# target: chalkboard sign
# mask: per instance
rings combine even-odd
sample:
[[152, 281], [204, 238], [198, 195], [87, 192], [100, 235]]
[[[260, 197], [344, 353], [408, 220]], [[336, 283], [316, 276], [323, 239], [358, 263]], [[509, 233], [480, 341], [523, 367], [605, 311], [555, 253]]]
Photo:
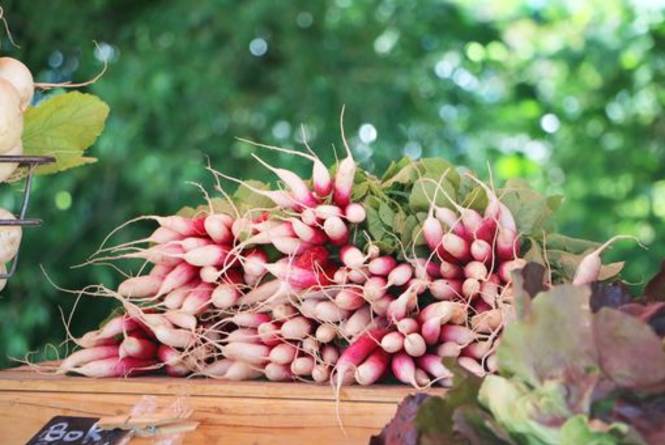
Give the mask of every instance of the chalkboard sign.
[[129, 432], [118, 429], [107, 431], [102, 430], [95, 424], [100, 418], [80, 417], [55, 416], [25, 445], [112, 445], [119, 444], [126, 436]]

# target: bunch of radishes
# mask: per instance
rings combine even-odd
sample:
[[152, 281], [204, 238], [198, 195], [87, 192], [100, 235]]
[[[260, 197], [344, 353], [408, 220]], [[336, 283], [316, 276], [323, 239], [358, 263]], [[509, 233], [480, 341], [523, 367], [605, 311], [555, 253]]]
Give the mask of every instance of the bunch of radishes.
[[[21, 139], [23, 128], [23, 114], [31, 102], [34, 92], [34, 86], [32, 74], [24, 64], [12, 57], [0, 57], [0, 156], [18, 156], [23, 154], [23, 147]], [[0, 273], [6, 273], [7, 269], [5, 264], [13, 259], [17, 254], [22, 234], [21, 226], [1, 226], [0, 231]], [[0, 182], [6, 181], [19, 165], [13, 162], [0, 162]], [[11, 212], [0, 208], [0, 219], [11, 220], [16, 219]], [[1, 279], [0, 284], [1, 291], [6, 284], [6, 279]]]
[[503, 326], [512, 316], [511, 271], [523, 266], [515, 218], [490, 187], [477, 180], [489, 199], [483, 213], [463, 207], [448, 197], [454, 210], [432, 204], [421, 228], [430, 254], [418, 257], [384, 255], [364, 231], [366, 207], [351, 200], [356, 165], [347, 147], [348, 156], [338, 164], [334, 178], [316, 156], [295, 152], [313, 162], [312, 180], [307, 182], [292, 172], [262, 163], [279, 177], [284, 189], [266, 190], [243, 184], [254, 192], [269, 198], [276, 206], [271, 209], [251, 209], [247, 213], [203, 211], [193, 216], [148, 217], [160, 225], [147, 239], [99, 250], [91, 261], [102, 263], [115, 258], [139, 258], [152, 265], [149, 273], [125, 279], [115, 292], [98, 286], [92, 294], [116, 297], [124, 304], [124, 312], [75, 341], [81, 348], [60, 365], [60, 370], [96, 377], [120, 376], [163, 368], [171, 376], [195, 374], [234, 380], [264, 377], [275, 381], [298, 380], [369, 385], [390, 374], [401, 382], [419, 387], [451, 383], [452, 373], [442, 365], [441, 357], [455, 357], [461, 366], [479, 375], [496, 370], [495, 349]]

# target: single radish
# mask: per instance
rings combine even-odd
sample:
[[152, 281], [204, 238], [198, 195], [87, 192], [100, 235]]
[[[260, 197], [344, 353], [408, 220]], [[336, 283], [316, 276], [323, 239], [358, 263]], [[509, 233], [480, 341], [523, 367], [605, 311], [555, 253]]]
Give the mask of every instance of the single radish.
[[345, 149], [346, 147], [347, 157], [340, 162], [337, 169], [334, 180], [333, 193], [333, 200], [335, 204], [343, 208], [350, 204], [351, 196], [356, 169], [356, 164], [349, 148], [344, 140]]
[[287, 365], [291, 363], [295, 357], [297, 353], [297, 348], [289, 343], [282, 343], [275, 346], [271, 349], [268, 357], [271, 362], [276, 364]]
[[340, 217], [336, 216], [332, 216], [325, 219], [323, 226], [323, 230], [330, 239], [333, 244], [339, 246], [343, 245], [347, 243], [349, 238], [349, 232], [347, 227]]
[[380, 316], [386, 316], [388, 309], [390, 305], [394, 300], [393, 296], [386, 294], [380, 298], [375, 300], [371, 303], [371, 307], [373, 312]]
[[397, 262], [395, 258], [391, 256], [381, 256], [371, 260], [368, 264], [368, 271], [373, 275], [386, 276], [397, 266]]
[[417, 387], [415, 376], [416, 367], [413, 358], [404, 352], [399, 352], [392, 357], [391, 367], [393, 375], [401, 382], [407, 384]]
[[131, 357], [121, 358], [117, 357], [110, 358], [89, 362], [77, 368], [71, 369], [71, 371], [88, 377], [102, 378], [115, 377], [127, 377], [131, 375], [135, 375], [147, 372], [158, 363], [154, 360], [139, 359]]
[[408, 311], [409, 311], [416, 307], [418, 299], [416, 291], [414, 287], [409, 287], [396, 299], [389, 304], [387, 314], [388, 319], [394, 322], [406, 317]]
[[188, 218], [176, 215], [173, 215], [164, 217], [156, 216], [154, 218], [160, 226], [165, 227], [178, 233], [186, 237], [197, 237], [205, 234], [204, 221], [205, 218]]
[[136, 337], [131, 335], [124, 338], [118, 349], [118, 356], [121, 358], [128, 357], [132, 357], [140, 359], [152, 359], [156, 356], [158, 347], [155, 343], [147, 339]]
[[252, 154], [252, 155], [258, 162], [271, 171], [284, 183], [298, 203], [305, 207], [311, 207], [317, 205], [317, 201], [310, 190], [305, 181], [296, 174], [286, 169], [274, 167], [268, 164], [256, 155]]
[[194, 315], [198, 315], [205, 311], [205, 310], [211, 303], [211, 294], [215, 288], [209, 283], [201, 283], [201, 284], [192, 289], [184, 300], [180, 309], [184, 313]]
[[[18, 167], [19, 163], [5, 162], [0, 163], [0, 182], [5, 182], [14, 172]], [[16, 145], [3, 154], [6, 156], [19, 156], [23, 155], [23, 145], [20, 140]]]
[[332, 365], [336, 364], [339, 358], [339, 351], [336, 346], [330, 345], [324, 345], [321, 351], [321, 358], [326, 365]]
[[499, 230], [496, 239], [496, 251], [498, 259], [506, 261], [514, 259], [520, 254], [520, 241], [515, 231], [505, 228], [499, 228]]
[[369, 306], [366, 305], [356, 310], [346, 321], [342, 330], [341, 334], [345, 337], [353, 338], [354, 337], [366, 329], [371, 322], [371, 311]]
[[403, 349], [404, 341], [404, 335], [399, 332], [390, 332], [383, 337], [381, 341], [381, 348], [388, 353], [393, 354]]
[[454, 261], [468, 261], [470, 257], [469, 246], [465, 239], [453, 233], [445, 233], [442, 237], [441, 243], [438, 252], [443, 258], [445, 260], [450, 259]]
[[[512, 281], [511, 273], [515, 270], [523, 269], [527, 262], [523, 259], [519, 258], [514, 260], [503, 262], [499, 267], [498, 274], [501, 279], [502, 280], [507, 283]], [[579, 265], [578, 268], [579, 271]]]
[[226, 284], [220, 284], [212, 291], [211, 298], [211, 302], [214, 306], [218, 308], [223, 309], [231, 307], [236, 304], [236, 303], [240, 297], [240, 293], [236, 287], [232, 285]]
[[365, 283], [368, 277], [366, 268], [362, 267], [358, 268], [349, 270], [348, 275], [348, 280], [353, 283], [360, 285]]
[[259, 337], [257, 329], [251, 328], [236, 328], [228, 333], [228, 334], [224, 340], [225, 343], [253, 343], [258, 344], [263, 343]]
[[388, 285], [397, 287], [405, 285], [409, 281], [413, 275], [413, 270], [411, 266], [407, 263], [402, 263], [397, 266], [391, 270], [387, 277], [388, 281]]
[[237, 304], [248, 305], [256, 304], [262, 302], [264, 302], [270, 299], [276, 299], [282, 296], [288, 295], [291, 291], [291, 287], [284, 281], [277, 279], [264, 282], [263, 283], [249, 292], [242, 296], [237, 300]]
[[409, 334], [404, 337], [404, 351], [408, 354], [413, 357], [419, 357], [425, 354], [427, 347], [425, 341], [422, 336], [418, 333], [413, 333]]
[[107, 346], [98, 346], [79, 350], [73, 353], [60, 363], [58, 370], [58, 372], [67, 372], [72, 369], [93, 361], [119, 356], [119, 349], [118, 345], [109, 345]]
[[454, 279], [463, 277], [464, 273], [461, 267], [453, 263], [443, 260], [439, 267], [439, 272], [441, 277], [445, 279]]
[[264, 363], [268, 361], [268, 356], [270, 352], [270, 348], [266, 345], [250, 343], [236, 343], [234, 342], [221, 346], [221, 351], [224, 356], [228, 358], [250, 364], [257, 365]]
[[350, 316], [351, 312], [343, 309], [339, 307], [334, 303], [330, 301], [320, 301], [316, 306], [315, 311], [316, 319], [322, 322], [332, 323], [341, 321], [346, 319]]
[[180, 241], [184, 237], [179, 233], [165, 227], [159, 227], [153, 231], [153, 232], [145, 241], [158, 244], [163, 244]]
[[313, 188], [317, 196], [321, 198], [325, 198], [332, 192], [333, 184], [328, 168], [317, 158], [313, 158], [312, 179]]
[[457, 358], [461, 354], [462, 346], [461, 346], [455, 342], [446, 342], [439, 344], [436, 350], [436, 355], [443, 358], [446, 357], [450, 357]]
[[472, 278], [477, 280], [482, 281], [486, 280], [488, 275], [488, 270], [484, 263], [479, 261], [470, 261], [465, 265], [464, 270], [465, 276], [468, 278]]
[[262, 343], [268, 346], [274, 346], [280, 343], [280, 328], [281, 326], [274, 322], [265, 322], [260, 324], [257, 329], [258, 335]]
[[422, 309], [418, 315], [418, 321], [421, 323], [431, 319], [435, 319], [444, 323], [448, 321], [455, 324], [460, 324], [465, 322], [466, 318], [466, 310], [465, 305], [457, 302], [445, 301], [438, 302], [432, 303]]
[[498, 359], [496, 353], [493, 353], [487, 357], [485, 361], [485, 365], [489, 373], [496, 373], [498, 370]]
[[453, 373], [443, 365], [440, 357], [434, 354], [427, 354], [418, 358], [416, 362], [419, 368], [422, 369], [436, 379], [443, 379], [453, 377]]
[[241, 381], [255, 379], [261, 376], [261, 371], [257, 368], [250, 364], [240, 361], [234, 361], [229, 367], [227, 371], [222, 378], [226, 380], [237, 381]]
[[31, 103], [34, 93], [34, 80], [31, 72], [24, 64], [15, 58], [7, 57], [0, 57], [0, 78], [6, 80], [12, 85], [18, 94], [20, 111], [25, 111]]
[[419, 332], [419, 325], [418, 321], [412, 318], [405, 318], [400, 320], [396, 323], [396, 327], [399, 332], [405, 335], [415, 332]]
[[300, 220], [301, 218], [302, 222], [310, 226], [315, 226], [317, 223], [317, 216], [315, 210], [310, 208], [307, 208], [303, 209], [300, 215]]
[[311, 373], [312, 380], [316, 383], [324, 383], [328, 381], [330, 376], [330, 367], [325, 364], [319, 363], [314, 366]]
[[444, 207], [435, 207], [434, 213], [435, 217], [455, 234], [464, 238], [468, 238], [468, 235], [462, 224], [459, 216], [452, 210], [448, 208]]
[[506, 205], [501, 202], [494, 191], [483, 182], [468, 172], [467, 176], [483, 188], [487, 197], [488, 201], [484, 214], [485, 218], [496, 221], [500, 227], [516, 232], [517, 230], [515, 220], [511, 212]]
[[429, 289], [432, 296], [439, 300], [450, 300], [458, 298], [462, 295], [462, 281], [455, 279], [440, 279], [432, 281], [429, 285]]
[[329, 239], [325, 232], [318, 228], [312, 226], [305, 223], [299, 219], [295, 218], [290, 218], [289, 221], [291, 222], [293, 230], [296, 236], [301, 240], [307, 243], [316, 245], [320, 245], [324, 243]]
[[163, 326], [153, 326], [152, 330], [159, 342], [165, 345], [175, 348], [186, 348], [194, 343], [194, 335], [191, 331], [183, 329], [176, 329]]
[[150, 297], [156, 295], [162, 285], [163, 279], [162, 277], [147, 275], [134, 277], [124, 280], [118, 287], [117, 293], [125, 297], [134, 298], [141, 298]]
[[281, 334], [284, 339], [296, 340], [300, 340], [307, 337], [312, 331], [312, 325], [310, 320], [304, 317], [300, 316], [299, 317], [295, 317], [283, 323], [280, 330]]
[[471, 319], [471, 325], [474, 331], [482, 333], [491, 333], [499, 329], [503, 324], [503, 315], [501, 309], [493, 309], [474, 315]]
[[462, 284], [462, 295], [468, 299], [472, 299], [474, 297], [479, 294], [481, 287], [480, 281], [475, 278], [467, 278]]
[[461, 354], [462, 356], [469, 357], [479, 360], [486, 356], [490, 349], [491, 345], [491, 341], [478, 341], [469, 344], [462, 349]]
[[315, 364], [314, 359], [310, 356], [304, 356], [302, 357], [295, 358], [291, 364], [290, 370], [294, 375], [303, 376], [311, 375], [313, 369]]
[[239, 312], [234, 315], [230, 320], [239, 327], [256, 328], [263, 323], [269, 322], [272, 320], [268, 314], [263, 313], [243, 312]]
[[368, 278], [363, 285], [363, 296], [366, 301], [372, 302], [385, 295], [387, 291], [387, 282], [385, 278], [378, 276], [374, 276]]
[[496, 306], [496, 301], [500, 293], [499, 284], [489, 280], [481, 283], [480, 294], [481, 299], [489, 305], [489, 306], [494, 307]]
[[471, 244], [470, 249], [470, 253], [472, 258], [477, 261], [485, 263], [491, 263], [492, 259], [492, 247], [490, 243], [482, 239], [475, 239]]
[[625, 239], [627, 238], [634, 239], [634, 237], [623, 235], [617, 235], [610, 239], [593, 251], [585, 256], [580, 262], [576, 269], [572, 284], [577, 286], [586, 285], [598, 280], [602, 266], [602, 262], [600, 256], [604, 250], [608, 248], [612, 243], [620, 239]]
[[327, 343], [331, 342], [335, 338], [337, 334], [337, 330], [335, 326], [331, 324], [322, 324], [316, 328], [315, 337], [320, 343]]
[[475, 332], [468, 328], [467, 327], [450, 324], [447, 324], [441, 327], [441, 333], [439, 340], [444, 343], [453, 342], [459, 345], [467, 345], [472, 342], [476, 340], [477, 336]]
[[196, 317], [190, 313], [185, 311], [175, 310], [169, 310], [164, 313], [164, 317], [168, 320], [175, 326], [185, 329], [192, 330], [196, 329], [198, 321]]
[[281, 237], [275, 237], [271, 239], [272, 245], [281, 253], [288, 255], [298, 255], [307, 249], [311, 245], [307, 243], [296, 237], [285, 236]]
[[271, 313], [272, 315], [272, 319], [276, 321], [280, 321], [288, 319], [296, 315], [299, 312], [290, 304], [287, 303], [275, 305], [272, 309]]
[[324, 220], [330, 217], [343, 217], [343, 212], [341, 208], [335, 205], [329, 205], [323, 204], [318, 206], [314, 209], [315, 215], [317, 219]]
[[334, 301], [337, 306], [341, 309], [348, 310], [352, 311], [361, 308], [365, 303], [365, 301], [361, 290], [353, 288], [346, 288], [339, 291], [335, 297]]
[[[15, 257], [19, 248], [22, 236], [22, 230], [20, 226], [8, 226], [0, 226], [0, 263], [4, 263], [9, 261]], [[0, 220], [9, 220], [14, 221], [16, 218], [12, 213], [0, 207]], [[0, 87], [0, 95], [2, 91]]]
[[21, 135], [23, 131], [23, 119], [21, 105], [21, 99], [17, 91], [11, 83], [4, 79], [0, 78], [0, 154], [3, 154], [15, 147], [21, 142]]
[[366, 218], [366, 213], [365, 208], [360, 204], [356, 203], [352, 203], [347, 205], [344, 211], [345, 216], [348, 221], [353, 224], [359, 224], [363, 222]]
[[363, 386], [370, 385], [378, 381], [385, 372], [387, 370], [390, 359], [390, 355], [381, 348], [377, 348], [355, 369], [355, 378], [356, 382]]
[[173, 290], [184, 285], [192, 279], [198, 274], [198, 268], [186, 263], [181, 263], [174, 268], [169, 274], [164, 277], [160, 286], [157, 292], [158, 296], [164, 295]]
[[228, 244], [232, 242], [234, 237], [233, 233], [231, 231], [231, 227], [233, 224], [233, 219], [229, 215], [223, 214], [211, 214], [206, 217], [204, 221], [204, 228], [206, 233], [215, 243]]
[[215, 378], [219, 378], [223, 377], [234, 362], [233, 360], [227, 359], [223, 359], [215, 360], [214, 362], [205, 365], [200, 371], [202, 375], [209, 377]]
[[266, 378], [270, 381], [289, 381], [293, 379], [293, 375], [290, 370], [290, 367], [286, 365], [274, 363], [268, 363], [264, 369], [264, 374]]
[[320, 346], [316, 339], [311, 337], [306, 337], [308, 338], [303, 339], [301, 343], [301, 347], [303, 352], [308, 355], [313, 356], [317, 356], [320, 350]]
[[469, 357], [459, 357], [457, 360], [458, 365], [473, 374], [480, 378], [484, 378], [487, 373], [477, 360], [473, 358]]
[[199, 271], [199, 277], [202, 282], [205, 283], [213, 284], [217, 282], [220, 275], [220, 270], [213, 266], [203, 266]]
[[202, 267], [207, 266], [219, 266], [224, 264], [228, 254], [229, 250], [221, 245], [211, 244], [192, 249], [185, 252], [183, 259], [188, 263], [194, 266]]
[[339, 254], [340, 259], [345, 266], [351, 269], [359, 268], [364, 264], [366, 259], [361, 251], [357, 247], [349, 245], [341, 247]]
[[439, 247], [443, 238], [444, 232], [440, 222], [433, 216], [431, 207], [430, 213], [423, 223], [422, 232], [423, 230], [423, 236], [428, 246], [432, 251], [436, 251]]

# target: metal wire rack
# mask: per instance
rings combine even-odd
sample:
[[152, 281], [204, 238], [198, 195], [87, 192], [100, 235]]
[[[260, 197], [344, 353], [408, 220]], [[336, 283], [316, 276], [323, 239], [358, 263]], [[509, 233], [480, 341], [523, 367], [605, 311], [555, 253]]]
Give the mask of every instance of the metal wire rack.
[[[0, 226], [24, 226], [29, 227], [41, 225], [42, 220], [37, 218], [26, 218], [34, 170], [37, 166], [54, 162], [56, 158], [49, 156], [18, 156], [0, 155], [0, 163], [16, 163], [27, 168], [27, 174], [25, 179], [25, 183], [23, 191], [23, 197], [20, 211], [16, 219], [0, 219]], [[15, 273], [18, 261], [20, 248], [6, 273], [0, 273], [0, 279], [5, 279], [9, 278]]]

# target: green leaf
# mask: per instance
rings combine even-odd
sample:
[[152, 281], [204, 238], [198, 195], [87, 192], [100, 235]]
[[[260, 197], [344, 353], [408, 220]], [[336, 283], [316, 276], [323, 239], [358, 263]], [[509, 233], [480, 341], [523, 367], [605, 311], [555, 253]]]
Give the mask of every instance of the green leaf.
[[243, 213], [252, 210], [271, 208], [276, 207], [273, 201], [265, 196], [250, 189], [249, 187], [261, 190], [267, 190], [271, 189], [268, 185], [260, 181], [252, 180], [248, 180], [239, 186], [233, 196], [234, 201], [240, 212]]
[[546, 197], [531, 188], [524, 180], [514, 178], [507, 181], [503, 189], [498, 192], [502, 202], [510, 209], [516, 221], [519, 231], [526, 235], [540, 235], [540, 233], [549, 223], [554, 211], [552, 207], [556, 201], [552, 202]]
[[394, 222], [395, 214], [388, 204], [384, 202], [382, 202], [379, 207], [378, 212], [380, 220], [388, 227], [392, 227]]
[[22, 137], [23, 146], [25, 155], [41, 155], [55, 156], [56, 163], [39, 167], [36, 171], [39, 174], [49, 174], [90, 163], [95, 162], [94, 158], [84, 157], [83, 152], [93, 144], [103, 129], [109, 112], [109, 106], [96, 96], [77, 92], [70, 92], [50, 97], [35, 107], [29, 108], [24, 115], [24, 131]]
[[576, 254], [580, 254], [593, 248], [597, 248], [601, 244], [593, 241], [571, 237], [556, 233], [551, 233], [547, 235], [546, 241], [548, 249], [560, 250]]
[[560, 435], [560, 441], [561, 445], [578, 445], [582, 444], [589, 445], [625, 445], [643, 443], [642, 441], [635, 442], [633, 441], [627, 442], [623, 439], [629, 431], [629, 427], [625, 424], [621, 423], [615, 423], [608, 425], [596, 419], [593, 424], [589, 422], [588, 416], [580, 414], [569, 418], [561, 428]]
[[412, 210], [417, 211], [426, 211], [430, 208], [430, 204], [433, 200], [437, 206], [454, 208], [441, 190], [445, 191], [447, 195], [454, 199], [456, 194], [455, 189], [451, 183], [447, 180], [442, 180], [440, 184], [441, 189], [437, 194], [436, 192], [439, 186], [430, 179], [421, 178], [415, 182], [409, 197], [409, 205]]

